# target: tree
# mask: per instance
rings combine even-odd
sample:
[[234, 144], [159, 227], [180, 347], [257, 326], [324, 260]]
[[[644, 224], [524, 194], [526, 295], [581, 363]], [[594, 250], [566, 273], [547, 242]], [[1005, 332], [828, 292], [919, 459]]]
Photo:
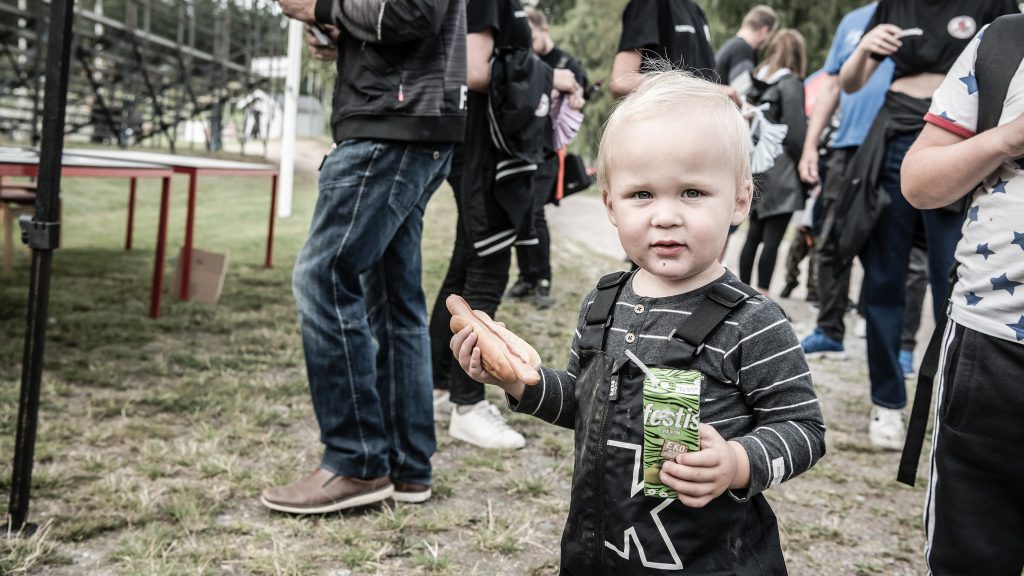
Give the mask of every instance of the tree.
[[[584, 66], [591, 80], [605, 80], [605, 93], [621, 29], [621, 16], [628, 0], [552, 0], [537, 5], [548, 13], [552, 23], [552, 34], [557, 44], [578, 58]], [[827, 54], [835, 28], [846, 13], [867, 3], [865, 0], [788, 0], [784, 2], [767, 0], [763, 2], [772, 6], [780, 16], [780, 26], [798, 29], [806, 39], [809, 73], [821, 67]], [[736, 32], [745, 14], [758, 0], [696, 0], [706, 12], [712, 33], [713, 46], [718, 47]], [[587, 105], [585, 122], [573, 147], [579, 153], [591, 158], [595, 157], [602, 128], [614, 104], [609, 92]], [[561, 18], [555, 17], [560, 11], [565, 15]]]

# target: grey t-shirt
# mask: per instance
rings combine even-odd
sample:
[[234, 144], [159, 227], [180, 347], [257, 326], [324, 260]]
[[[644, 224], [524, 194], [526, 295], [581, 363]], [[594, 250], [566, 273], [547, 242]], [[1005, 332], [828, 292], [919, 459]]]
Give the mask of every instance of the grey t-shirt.
[[[701, 401], [701, 422], [711, 425], [725, 438], [738, 441], [748, 453], [751, 476], [749, 491], [741, 497], [752, 497], [770, 486], [808, 470], [825, 452], [824, 423], [808, 367], [798, 340], [780, 306], [764, 296], [754, 296], [738, 307], [707, 340], [703, 350], [691, 367], [706, 375]], [[717, 280], [694, 291], [663, 298], [640, 297], [632, 290], [632, 276], [621, 290], [603, 351], [616, 368], [628, 361], [624, 353], [628, 349], [645, 364], [658, 365], [670, 333], [705, 300], [706, 293], [714, 283], [739, 281], [728, 271]], [[510, 408], [571, 429], [575, 424], [575, 388], [580, 369], [579, 344], [587, 310], [593, 302], [597, 290], [593, 290], [584, 298], [566, 370], [541, 367], [542, 383], [527, 387], [519, 403], [510, 398]]]
[[722, 84], [730, 85], [741, 75], [752, 71], [757, 61], [757, 55], [754, 48], [741, 38], [734, 36], [725, 42], [715, 54], [716, 70]]

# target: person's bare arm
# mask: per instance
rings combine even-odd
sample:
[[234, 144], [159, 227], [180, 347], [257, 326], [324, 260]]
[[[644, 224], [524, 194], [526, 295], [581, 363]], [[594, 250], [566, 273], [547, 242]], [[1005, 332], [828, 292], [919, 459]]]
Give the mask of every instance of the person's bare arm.
[[481, 32], [467, 33], [467, 85], [470, 90], [482, 93], [488, 93], [490, 81], [490, 62], [494, 49], [494, 38], [492, 29], [488, 28]]
[[811, 114], [798, 168], [800, 177], [803, 182], [810, 184], [817, 184], [820, 178], [818, 171], [818, 143], [822, 133], [834, 114], [838, 106], [840, 93], [838, 78], [830, 74], [826, 74], [817, 93], [815, 104]]
[[926, 124], [921, 134], [906, 155], [901, 170], [901, 186], [905, 197], [912, 205], [920, 209], [935, 208], [946, 205], [964, 196], [1008, 158], [1016, 158], [1024, 155], [1024, 114], [1010, 123], [987, 131], [968, 139], [931, 124]]
[[868, 81], [879, 65], [879, 61], [872, 58], [870, 54], [877, 54], [888, 56], [896, 52], [903, 45], [898, 36], [902, 29], [892, 24], [879, 24], [864, 35], [854, 52], [841, 68], [839, 76], [839, 86], [848, 93], [854, 93], [860, 90]]
[[625, 50], [617, 53], [613, 61], [610, 88], [615, 99], [625, 97], [635, 90], [643, 82], [643, 76], [639, 73], [642, 59], [640, 51], [636, 50]]

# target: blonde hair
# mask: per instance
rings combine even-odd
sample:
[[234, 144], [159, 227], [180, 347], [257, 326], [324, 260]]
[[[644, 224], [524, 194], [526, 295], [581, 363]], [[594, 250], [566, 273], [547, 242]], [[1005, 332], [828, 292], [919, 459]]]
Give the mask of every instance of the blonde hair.
[[803, 78], [806, 71], [806, 65], [805, 42], [803, 36], [796, 29], [784, 28], [777, 31], [768, 44], [762, 66], [767, 69], [768, 76], [781, 69], [788, 68], [797, 78]]
[[699, 111], [709, 125], [714, 127], [724, 138], [731, 150], [728, 161], [736, 166], [737, 190], [752, 187], [752, 176], [750, 164], [750, 138], [747, 124], [730, 98], [713, 84], [698, 78], [687, 72], [676, 70], [664, 70], [644, 74], [644, 80], [637, 89], [619, 103], [606, 122], [598, 149], [598, 183], [603, 195], [609, 193], [608, 163], [614, 154], [612, 143], [622, 125], [650, 119], [663, 118], [686, 111]]

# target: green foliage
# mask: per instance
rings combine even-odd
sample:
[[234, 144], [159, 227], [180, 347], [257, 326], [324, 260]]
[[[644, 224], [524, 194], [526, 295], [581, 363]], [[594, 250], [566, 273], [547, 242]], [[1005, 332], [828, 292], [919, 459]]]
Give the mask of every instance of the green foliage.
[[[587, 104], [585, 120], [574, 146], [576, 151], [591, 159], [595, 158], [602, 128], [614, 104], [608, 88], [608, 82], [621, 28], [621, 14], [628, 0], [577, 0], [569, 7], [570, 0], [557, 0], [550, 2], [541, 2], [537, 5], [547, 12], [552, 22], [552, 34], [557, 44], [580, 60], [592, 81], [605, 80], [604, 94], [598, 99]], [[784, 2], [763, 0], [779, 13], [781, 27], [795, 28], [802, 33], [807, 43], [808, 74], [820, 68], [827, 54], [835, 28], [846, 13], [866, 3], [864, 0], [788, 0]], [[718, 47], [736, 32], [746, 12], [755, 4], [757, 0], [697, 0], [708, 16], [714, 47]], [[560, 11], [564, 12], [564, 18], [556, 18]]]

